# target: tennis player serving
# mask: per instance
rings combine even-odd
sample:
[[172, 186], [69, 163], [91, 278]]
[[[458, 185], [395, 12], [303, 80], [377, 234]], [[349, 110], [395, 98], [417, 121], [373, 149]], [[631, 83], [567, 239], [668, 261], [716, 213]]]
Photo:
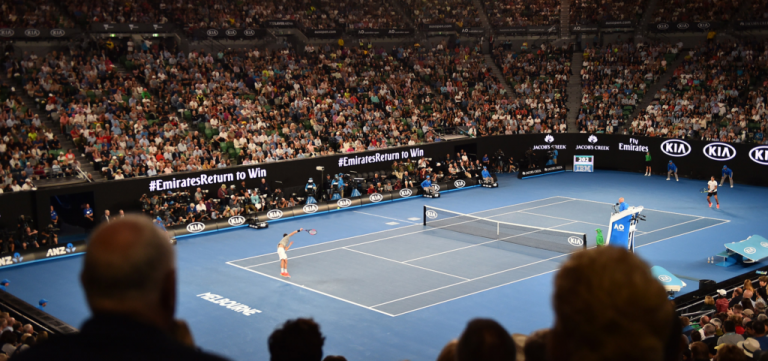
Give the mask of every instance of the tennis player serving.
[[717, 193], [718, 184], [715, 180], [715, 176], [712, 176], [710, 181], [708, 183], [708, 188], [707, 199], [710, 209], [712, 205], [710, 198], [713, 194], [717, 204], [716, 206], [718, 210], [720, 208], [719, 203], [719, 201]]
[[287, 256], [286, 252], [290, 247], [294, 243], [290, 241], [290, 237], [304, 230], [301, 228], [298, 230], [294, 231], [289, 234], [285, 234], [281, 240], [278, 244], [277, 252], [279, 257], [281, 269], [281, 276], [286, 277], [291, 277], [287, 270]]

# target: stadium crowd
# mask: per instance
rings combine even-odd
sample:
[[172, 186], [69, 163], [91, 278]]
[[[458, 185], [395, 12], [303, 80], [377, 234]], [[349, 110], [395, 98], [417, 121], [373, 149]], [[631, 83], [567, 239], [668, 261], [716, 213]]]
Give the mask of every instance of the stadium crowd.
[[632, 21], [637, 23], [641, 20], [643, 13], [647, 10], [648, 4], [647, 0], [598, 1], [595, 0], [572, 0], [570, 8], [570, 21], [572, 25], [597, 24], [607, 21]]
[[631, 134], [651, 136], [700, 139], [739, 143], [749, 141], [764, 143], [768, 120], [765, 108], [765, 86], [757, 82], [758, 76], [763, 71], [758, 65], [766, 59], [765, 46], [760, 43], [711, 43], [684, 53], [685, 60], [674, 72], [673, 76], [663, 89], [654, 95], [654, 101], [631, 122], [629, 130]]
[[543, 26], [556, 25], [560, 23], [561, 2], [557, 0], [521, 1], [519, 0], [495, 1], [485, 0], [483, 3], [484, 8], [491, 26], [495, 27], [530, 26]]
[[681, 22], [718, 21], [727, 22], [731, 20], [735, 12], [739, 11], [742, 2], [738, 0], [715, 1], [703, 0], [674, 0], [657, 3], [657, 7], [652, 15], [652, 22]]
[[74, 22], [68, 17], [62, 14], [53, 2], [42, 0], [44, 1], [24, 1], [4, 2], [0, 7], [0, 28], [74, 28]]
[[402, 0], [405, 6], [411, 13], [412, 18], [419, 27], [426, 24], [452, 24], [458, 27], [477, 27], [482, 25], [479, 12], [471, 0]]
[[581, 108], [577, 117], [577, 123], [580, 131], [613, 134], [625, 122], [625, 118], [632, 114], [645, 93], [647, 87], [655, 83], [666, 70], [668, 62], [674, 59], [679, 49], [673, 45], [662, 43], [636, 44], [632, 42], [610, 44], [600, 47], [588, 47], [583, 54], [584, 61], [580, 76], [582, 85]]
[[154, 2], [143, 0], [115, 1], [84, 0], [66, 0], [61, 6], [65, 7], [70, 15], [79, 23], [88, 27], [91, 23], [167, 23], [168, 19], [163, 14], [157, 7], [153, 6]]
[[567, 131], [566, 115], [568, 110], [565, 104], [569, 98], [566, 90], [571, 74], [571, 53], [568, 48], [561, 48], [555, 47], [550, 44], [543, 44], [539, 47], [532, 49], [525, 47], [519, 52], [512, 49], [510, 43], [504, 43], [494, 48], [493, 53], [494, 60], [509, 85], [513, 88], [515, 99], [510, 100], [506, 103], [502, 102], [502, 107], [492, 117], [493, 121], [500, 122], [505, 134], [554, 133], [563, 133]]

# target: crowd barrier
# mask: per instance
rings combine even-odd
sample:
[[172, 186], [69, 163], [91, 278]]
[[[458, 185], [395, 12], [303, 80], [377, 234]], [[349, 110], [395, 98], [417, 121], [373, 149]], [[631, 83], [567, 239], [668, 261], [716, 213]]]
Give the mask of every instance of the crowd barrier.
[[426, 157], [441, 161], [449, 153], [454, 159], [457, 151], [463, 150], [480, 158], [486, 155], [491, 156], [499, 149], [522, 164], [525, 150], [532, 149], [539, 165], [545, 164], [548, 151], [558, 150], [558, 165], [570, 167], [574, 155], [593, 155], [595, 168], [643, 173], [645, 169], [645, 152], [651, 152], [653, 173], [664, 174], [669, 160], [676, 162], [680, 176], [697, 179], [719, 178], [722, 167], [726, 165], [733, 170], [735, 182], [765, 186], [768, 182], [765, 175], [768, 170], [768, 145], [755, 145], [599, 134], [568, 133], [564, 134], [538, 134], [497, 136], [441, 142], [404, 147], [387, 148], [357, 153], [336, 154], [329, 156], [224, 168], [198, 172], [180, 173], [156, 177], [81, 184], [51, 188], [42, 188], [35, 191], [0, 194], [0, 225], [8, 229], [15, 229], [18, 214], [32, 215], [40, 226], [47, 225], [52, 197], [88, 192], [92, 194], [94, 214], [100, 216], [106, 210], [113, 212], [122, 209], [128, 212], [140, 210], [139, 198], [144, 194], [200, 188], [215, 193], [220, 186], [245, 183], [246, 187], [256, 188], [263, 178], [274, 188], [303, 187], [309, 177], [319, 179], [331, 174], [390, 170], [392, 162]]

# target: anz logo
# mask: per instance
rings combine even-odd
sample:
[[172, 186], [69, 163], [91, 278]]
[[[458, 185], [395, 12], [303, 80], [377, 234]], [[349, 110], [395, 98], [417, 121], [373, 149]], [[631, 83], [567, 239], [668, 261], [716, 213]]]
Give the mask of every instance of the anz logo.
[[352, 205], [352, 201], [350, 199], [344, 198], [337, 201], [337, 206], [343, 208], [348, 207]]
[[706, 145], [703, 149], [704, 155], [711, 159], [718, 161], [724, 161], [732, 159], [736, 156], [736, 149], [732, 146], [726, 143], [714, 142]]
[[278, 219], [282, 217], [283, 216], [283, 212], [280, 210], [271, 210], [267, 213], [267, 217], [270, 219]]
[[200, 222], [193, 222], [195, 223], [190, 223], [186, 228], [188, 232], [193, 233], [197, 233], [203, 231], [205, 228], [205, 224], [204, 224]]
[[318, 211], [319, 209], [319, 207], [315, 204], [307, 204], [309, 205], [305, 205], [302, 209], [303, 209], [304, 213], [314, 213]]
[[399, 191], [400, 196], [403, 197], [410, 197], [413, 193], [411, 189], [405, 188]]
[[383, 195], [379, 193], [374, 193], [369, 196], [369, 200], [374, 203], [375, 203], [379, 202], [383, 200]]
[[750, 150], [749, 155], [750, 159], [756, 163], [764, 165], [768, 165], [768, 146], [762, 145], [764, 146], [758, 146]]
[[58, 247], [50, 248], [47, 252], [46, 257], [58, 256], [62, 255], [71, 254], [75, 253], [76, 249], [71, 243], [69, 243], [64, 247]]
[[0, 257], [0, 266], [12, 265], [13, 264], [20, 263], [23, 261], [23, 257], [17, 252], [12, 256], [8, 256]]
[[682, 140], [676, 139], [672, 139], [665, 141], [661, 144], [661, 148], [662, 152], [670, 156], [677, 157], [682, 157], [688, 155], [691, 151], [691, 146], [686, 142]]

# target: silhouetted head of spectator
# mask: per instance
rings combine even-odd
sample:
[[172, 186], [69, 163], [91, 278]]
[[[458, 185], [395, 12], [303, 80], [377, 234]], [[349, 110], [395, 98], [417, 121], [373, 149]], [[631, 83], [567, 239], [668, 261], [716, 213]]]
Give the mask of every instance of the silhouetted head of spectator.
[[[618, 247], [602, 247], [573, 254], [560, 270], [555, 278], [555, 290], [553, 300], [556, 319], [552, 331], [551, 343], [549, 348], [552, 353], [551, 359], [561, 361], [579, 360], [602, 361], [621, 359], [625, 361], [643, 361], [664, 360], [668, 352], [677, 353], [679, 341], [677, 337], [671, 338], [673, 328], [679, 327], [679, 319], [673, 316], [672, 306], [661, 283], [652, 276], [649, 266], [632, 253]], [[679, 334], [680, 327], [675, 332]]]
[[710, 359], [709, 354], [709, 349], [707, 345], [700, 341], [696, 341], [698, 342], [693, 342], [690, 346], [693, 361], [702, 361]]
[[322, 360], [325, 361], [347, 361], [347, 360], [344, 356], [336, 355], [328, 355]]
[[271, 357], [270, 361], [321, 361], [323, 354], [322, 349], [325, 339], [321, 333], [319, 325], [311, 319], [299, 318], [294, 320], [289, 320], [284, 323], [281, 328], [276, 329], [270, 336], [268, 340], [268, 345]]
[[547, 350], [548, 340], [550, 336], [550, 329], [544, 329], [543, 330], [539, 330], [531, 334], [526, 340], [524, 348], [525, 360], [528, 361], [548, 361], [548, 352]]
[[717, 355], [713, 360], [720, 361], [747, 361], [747, 358], [742, 349], [735, 345], [727, 344], [720, 347], [717, 351]]
[[89, 241], [89, 250], [84, 258], [84, 265], [80, 276], [89, 306], [94, 314], [119, 314], [169, 332], [175, 327], [174, 318], [176, 303], [176, 280], [175, 259], [172, 246], [167, 235], [154, 225], [148, 217], [137, 215], [128, 215], [113, 222], [104, 223], [93, 232]]
[[516, 350], [514, 342], [509, 334], [500, 324], [493, 320], [489, 319], [475, 319], [470, 321], [459, 339], [457, 346], [457, 361], [514, 361], [516, 356]]
[[454, 339], [447, 343], [443, 348], [437, 358], [437, 361], [456, 361], [456, 351], [458, 340]]

